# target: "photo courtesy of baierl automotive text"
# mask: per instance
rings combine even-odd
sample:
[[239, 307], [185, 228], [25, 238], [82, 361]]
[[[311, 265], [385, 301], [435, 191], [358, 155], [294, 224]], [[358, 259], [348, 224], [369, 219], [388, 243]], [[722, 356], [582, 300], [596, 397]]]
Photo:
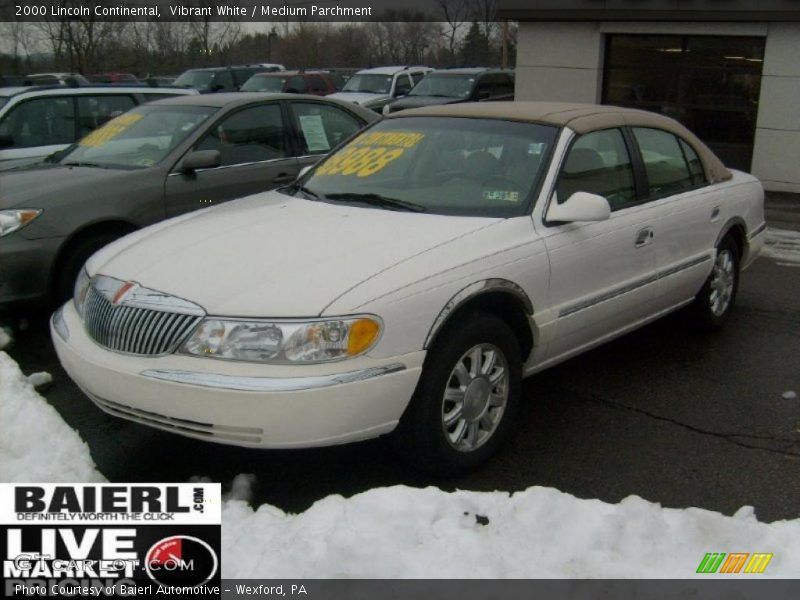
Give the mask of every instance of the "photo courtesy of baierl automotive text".
[[800, 4], [763, 0], [536, 3], [513, 0], [348, 0], [268, 4], [214, 0], [18, 0], [0, 8], [0, 582], [2, 597], [255, 598], [410, 600], [456, 596], [472, 600], [681, 599], [796, 600], [800, 592], [800, 116], [795, 93], [800, 87]]

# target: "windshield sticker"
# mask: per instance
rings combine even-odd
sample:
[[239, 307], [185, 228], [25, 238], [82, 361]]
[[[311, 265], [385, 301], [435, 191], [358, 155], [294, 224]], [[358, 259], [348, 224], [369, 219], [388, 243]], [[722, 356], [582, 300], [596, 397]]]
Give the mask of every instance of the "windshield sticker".
[[97, 147], [102, 145], [123, 132], [133, 124], [142, 119], [143, 115], [139, 114], [124, 114], [111, 120], [103, 126], [90, 133], [79, 141], [79, 146]]
[[328, 140], [323, 124], [322, 119], [320, 115], [301, 115], [299, 118], [301, 127], [307, 146], [309, 152], [322, 151], [326, 151], [330, 150], [331, 146]]
[[515, 191], [495, 190], [483, 190], [483, 199], [490, 201], [495, 201], [510, 202], [514, 203], [519, 202], [519, 192]]
[[321, 176], [328, 175], [334, 175], [366, 177], [373, 175], [404, 154], [406, 150], [416, 145], [424, 138], [426, 134], [409, 132], [370, 132], [353, 141], [350, 145], [332, 157], [316, 170], [315, 175]]

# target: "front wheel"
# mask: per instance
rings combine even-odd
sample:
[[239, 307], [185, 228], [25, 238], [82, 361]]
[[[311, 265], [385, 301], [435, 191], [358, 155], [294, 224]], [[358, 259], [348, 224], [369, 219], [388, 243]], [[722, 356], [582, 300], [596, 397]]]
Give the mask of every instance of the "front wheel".
[[507, 324], [493, 315], [477, 313], [450, 325], [430, 348], [417, 389], [394, 435], [395, 444], [402, 456], [420, 469], [439, 475], [453, 475], [475, 468], [494, 454], [510, 430], [519, 401], [521, 373], [521, 360], [518, 342]]
[[730, 237], [726, 237], [718, 245], [713, 269], [703, 287], [695, 298], [692, 308], [697, 322], [703, 329], [714, 330], [721, 328], [728, 319], [733, 308], [738, 289], [740, 270], [740, 259], [738, 246]]

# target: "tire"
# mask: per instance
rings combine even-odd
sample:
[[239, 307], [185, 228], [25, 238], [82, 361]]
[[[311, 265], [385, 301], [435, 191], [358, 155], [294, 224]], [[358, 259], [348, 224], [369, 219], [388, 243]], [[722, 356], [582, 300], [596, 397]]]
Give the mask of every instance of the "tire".
[[67, 249], [67, 253], [61, 258], [54, 277], [53, 298], [56, 305], [61, 305], [72, 297], [75, 282], [84, 264], [95, 252], [124, 235], [123, 233], [109, 233], [98, 234], [80, 241], [74, 246]]
[[701, 328], [708, 331], [719, 330], [729, 318], [733, 308], [738, 290], [740, 275], [740, 252], [738, 246], [731, 237], [726, 236], [718, 245], [713, 269], [691, 306], [695, 323]]
[[[522, 368], [518, 341], [508, 325], [498, 317], [481, 313], [473, 313], [446, 327], [429, 350], [417, 388], [393, 436], [394, 446], [403, 458], [419, 469], [440, 476], [453, 476], [475, 468], [490, 458], [508, 435], [515, 419], [519, 401]], [[479, 361], [487, 373], [475, 373], [471, 366]]]

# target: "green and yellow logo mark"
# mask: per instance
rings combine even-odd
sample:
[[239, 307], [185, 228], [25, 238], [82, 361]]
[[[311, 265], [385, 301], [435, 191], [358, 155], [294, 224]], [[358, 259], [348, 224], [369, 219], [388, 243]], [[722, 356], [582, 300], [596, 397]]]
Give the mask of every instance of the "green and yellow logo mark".
[[764, 572], [773, 556], [773, 553], [706, 553], [695, 572], [703, 574], [737, 574], [741, 573], [750, 574], [759, 574]]

